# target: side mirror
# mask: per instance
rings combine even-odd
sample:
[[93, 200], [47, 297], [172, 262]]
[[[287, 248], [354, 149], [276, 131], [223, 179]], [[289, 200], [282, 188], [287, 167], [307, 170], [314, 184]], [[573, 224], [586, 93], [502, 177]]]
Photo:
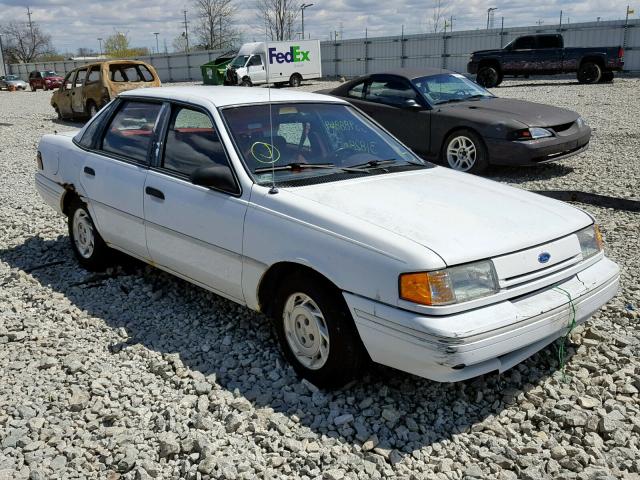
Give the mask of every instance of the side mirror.
[[405, 108], [414, 109], [419, 109], [423, 107], [414, 99], [408, 99], [404, 101], [404, 106]]
[[191, 174], [190, 179], [193, 184], [216, 189], [231, 193], [238, 193], [239, 190], [230, 167], [221, 165], [212, 165], [214, 166], [201, 167], [197, 169]]

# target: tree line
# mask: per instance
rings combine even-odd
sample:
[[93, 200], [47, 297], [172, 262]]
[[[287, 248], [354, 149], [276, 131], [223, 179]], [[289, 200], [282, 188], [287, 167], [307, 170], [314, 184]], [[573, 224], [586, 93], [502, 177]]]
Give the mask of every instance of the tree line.
[[[216, 49], [233, 49], [242, 41], [242, 32], [237, 26], [240, 0], [192, 0], [191, 9], [191, 29], [184, 31], [172, 41], [173, 51], [179, 52]], [[68, 58], [56, 51], [51, 40], [51, 35], [35, 22], [21, 22], [14, 21], [0, 25], [3, 45], [3, 55], [6, 63], [31, 63], [37, 61], [56, 61]], [[298, 18], [302, 3], [298, 0], [252, 0], [255, 12], [254, 25], [257, 32], [263, 32], [266, 39], [277, 41], [292, 39], [296, 36]], [[105, 38], [100, 52], [84, 47], [78, 49], [75, 56], [84, 57], [103, 55], [115, 58], [142, 56], [152, 53], [147, 47], [133, 47], [127, 33], [115, 30], [112, 35]], [[165, 51], [168, 50], [165, 42]]]

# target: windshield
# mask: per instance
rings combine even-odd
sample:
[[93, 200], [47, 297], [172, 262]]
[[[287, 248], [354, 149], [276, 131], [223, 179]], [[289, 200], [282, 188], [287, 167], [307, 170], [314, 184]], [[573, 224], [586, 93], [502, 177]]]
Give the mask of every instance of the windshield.
[[442, 74], [418, 78], [413, 80], [414, 85], [426, 98], [432, 104], [440, 104], [473, 99], [493, 98], [492, 94], [464, 76], [460, 74], [451, 74], [445, 73]]
[[19, 80], [19, 77], [15, 75], [9, 75], [5, 77], [5, 80], [10, 81], [14, 81]]
[[[270, 123], [270, 105], [256, 105], [226, 108], [222, 112], [224, 117], [247, 169], [258, 184], [265, 185], [288, 183], [303, 179], [308, 183], [308, 179], [339, 175], [382, 173], [405, 168], [423, 168], [428, 165], [409, 150], [347, 105], [317, 103], [273, 104], [271, 109], [272, 123]], [[274, 127], [271, 133], [270, 124]]]
[[54, 77], [59, 76], [53, 71], [44, 71], [46, 72], [42, 72], [42, 76], [46, 78], [49, 77]]
[[248, 55], [240, 55], [236, 57], [235, 57], [233, 61], [229, 64], [233, 67], [238, 68], [244, 67], [246, 63], [250, 56]]

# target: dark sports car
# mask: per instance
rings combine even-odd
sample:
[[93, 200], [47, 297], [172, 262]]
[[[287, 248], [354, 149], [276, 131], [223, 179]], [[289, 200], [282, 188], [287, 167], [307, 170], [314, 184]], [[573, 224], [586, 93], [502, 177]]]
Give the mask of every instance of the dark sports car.
[[489, 164], [510, 165], [532, 165], [561, 159], [587, 150], [592, 130], [576, 112], [562, 108], [519, 100], [498, 98], [463, 75], [441, 69], [401, 69], [393, 72], [370, 74], [347, 82], [334, 89], [320, 92], [343, 98], [364, 111], [417, 153], [429, 160], [441, 162], [457, 170], [480, 174]]

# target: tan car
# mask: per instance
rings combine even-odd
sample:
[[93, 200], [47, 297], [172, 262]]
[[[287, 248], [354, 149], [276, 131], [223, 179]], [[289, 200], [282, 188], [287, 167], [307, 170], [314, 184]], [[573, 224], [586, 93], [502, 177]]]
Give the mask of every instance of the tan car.
[[150, 65], [142, 61], [120, 60], [114, 60], [85, 65], [68, 73], [61, 85], [54, 93], [51, 100], [51, 104], [60, 119], [72, 119], [80, 117], [89, 118], [121, 92], [138, 88], [162, 86], [160, 80], [155, 69]]

